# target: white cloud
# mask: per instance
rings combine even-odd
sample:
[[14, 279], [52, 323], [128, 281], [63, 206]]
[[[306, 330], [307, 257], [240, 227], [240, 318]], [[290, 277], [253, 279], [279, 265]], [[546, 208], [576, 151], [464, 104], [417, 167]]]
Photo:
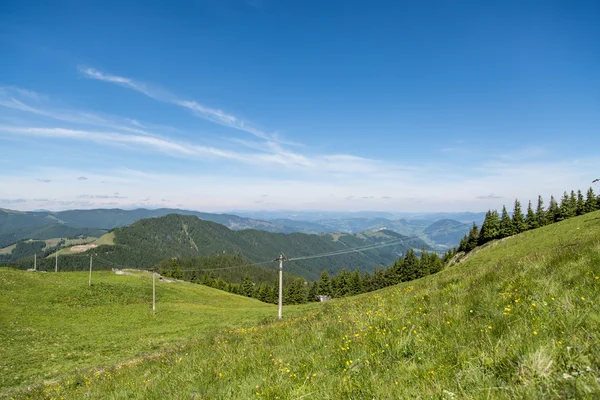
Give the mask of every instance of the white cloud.
[[259, 138], [274, 141], [279, 141], [277, 137], [266, 133], [244, 120], [222, 110], [206, 106], [199, 103], [194, 100], [189, 100], [178, 98], [168, 92], [134, 80], [129, 78], [107, 74], [93, 68], [85, 67], [79, 67], [79, 71], [89, 78], [119, 85], [139, 92], [158, 101], [169, 103], [182, 107], [190, 111], [195, 115], [200, 118], [225, 126], [249, 133]]

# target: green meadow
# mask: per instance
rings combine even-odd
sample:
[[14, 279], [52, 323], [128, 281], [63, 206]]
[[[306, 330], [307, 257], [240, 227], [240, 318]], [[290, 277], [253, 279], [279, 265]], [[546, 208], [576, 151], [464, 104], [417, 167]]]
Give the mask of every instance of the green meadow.
[[[2, 386], [17, 398], [188, 399], [364, 399], [433, 398], [437, 399], [600, 398], [600, 212], [594, 212], [489, 244], [469, 254], [466, 260], [434, 275], [367, 294], [306, 307], [286, 308], [284, 321], [269, 322], [275, 307], [199, 286], [160, 284], [159, 314], [149, 315], [149, 284], [144, 279], [101, 274], [90, 289], [85, 274], [34, 274], [8, 270], [1, 270]], [[25, 390], [25, 384], [57, 379]]]
[[[139, 357], [167, 351], [192, 342], [202, 342], [206, 334], [225, 329], [247, 327], [275, 319], [277, 312], [276, 306], [195, 284], [156, 281], [156, 314], [152, 315], [152, 279], [149, 273], [138, 273], [133, 276], [116, 275], [109, 271], [93, 272], [92, 287], [88, 287], [88, 272], [32, 273], [0, 267], [0, 393], [6, 395], [33, 385], [62, 379], [77, 371], [109, 366]], [[299, 307], [285, 307], [286, 314], [293, 315], [299, 312]]]

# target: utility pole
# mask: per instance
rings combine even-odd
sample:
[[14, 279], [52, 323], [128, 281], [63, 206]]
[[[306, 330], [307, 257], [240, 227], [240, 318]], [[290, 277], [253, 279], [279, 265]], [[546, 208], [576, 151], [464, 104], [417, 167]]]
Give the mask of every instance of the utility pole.
[[37, 271], [37, 258], [36, 260], [37, 255], [38, 254], [34, 253], [34, 271]]
[[152, 284], [153, 282], [152, 291], [152, 310], [153, 316], [155, 313], [155, 279], [156, 273], [157, 272], [153, 271], [153, 277]]
[[282, 320], [282, 300], [283, 288], [282, 290], [283, 284], [283, 261], [287, 259], [282, 252], [280, 254], [279, 258], [278, 258], [273, 261], [279, 261], [279, 292], [278, 313], [278, 318]]
[[91, 286], [92, 276], [92, 254], [90, 254], [90, 261], [89, 278], [89, 286]]
[[58, 260], [58, 253], [59, 252], [55, 253], [55, 272], [57, 272]]

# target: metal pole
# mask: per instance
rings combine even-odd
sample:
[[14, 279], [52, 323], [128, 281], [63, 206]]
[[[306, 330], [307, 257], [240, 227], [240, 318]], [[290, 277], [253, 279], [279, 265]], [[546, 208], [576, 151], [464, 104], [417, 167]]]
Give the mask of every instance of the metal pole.
[[55, 255], [55, 272], [57, 272], [57, 268], [58, 264], [57, 260], [58, 258], [58, 251]]
[[90, 253], [90, 261], [89, 278], [89, 286], [91, 286], [92, 276], [92, 256]]
[[34, 257], [34, 270], [37, 271], [37, 255], [35, 252]]
[[152, 297], [153, 295], [152, 302], [153, 300], [152, 311], [154, 315], [156, 310], [155, 305], [155, 278], [156, 274], [153, 270], [153, 277], [152, 284], [153, 282], [152, 291]]
[[278, 314], [278, 318], [282, 320], [282, 292], [283, 276], [282, 271], [283, 273], [283, 254], [280, 254], [279, 263], [280, 261], [279, 268], [279, 293]]

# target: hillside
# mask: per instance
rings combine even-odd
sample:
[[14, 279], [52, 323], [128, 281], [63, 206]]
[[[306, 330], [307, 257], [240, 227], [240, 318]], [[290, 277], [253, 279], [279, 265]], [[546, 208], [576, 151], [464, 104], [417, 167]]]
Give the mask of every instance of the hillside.
[[215, 334], [209, 341], [125, 368], [113, 369], [100, 374], [83, 374], [74, 379], [44, 386], [30, 393], [35, 396], [47, 393], [68, 398], [240, 398], [441, 398], [599, 398], [600, 354], [600, 317], [597, 304], [600, 293], [600, 212], [594, 212], [502, 240], [472, 253], [467, 260], [435, 275], [365, 295], [326, 303], [322, 310], [282, 322]]
[[[449, 242], [455, 235], [440, 238], [445, 243], [437, 243], [434, 237], [430, 237], [422, 231], [437, 220], [423, 215], [420, 219], [393, 219], [391, 215], [378, 213], [355, 213], [350, 215], [330, 213], [315, 214], [318, 216], [335, 218], [322, 218], [315, 221], [286, 218], [275, 218], [268, 221], [228, 214], [217, 214], [175, 209], [162, 208], [153, 210], [145, 209], [126, 210], [114, 209], [70, 210], [58, 212], [42, 211], [24, 212], [0, 209], [0, 247], [10, 245], [21, 239], [47, 239], [55, 237], [100, 236], [103, 231], [130, 225], [141, 219], [161, 217], [171, 214], [193, 215], [203, 220], [219, 223], [233, 230], [256, 229], [270, 232], [289, 233], [295, 232], [316, 234], [340, 232], [354, 234], [369, 230], [386, 229], [408, 236], [419, 235], [432, 245], [457, 246], [462, 235], [454, 242]], [[311, 213], [299, 215], [304, 218], [314, 218]], [[471, 214], [457, 214], [458, 218], [468, 218]], [[462, 234], [467, 233], [470, 223]], [[472, 214], [474, 219], [478, 214]]]
[[428, 226], [423, 230], [423, 234], [438, 245], [455, 246], [469, 230], [473, 225], [471, 224], [462, 223], [458, 221], [450, 219], [442, 219]]
[[[149, 274], [139, 273], [135, 276], [116, 275], [108, 271], [94, 272], [92, 286], [88, 288], [88, 274], [81, 272], [59, 273], [30, 273], [0, 267], [0, 337], [3, 343], [0, 350], [0, 397], [25, 386], [67, 376], [77, 369], [104, 366], [150, 353], [172, 349], [193, 341], [202, 342], [208, 332], [231, 328], [248, 327], [277, 316], [277, 306], [199, 285], [184, 283], [167, 283], [157, 279], [157, 314], [152, 316], [152, 282]], [[286, 314], [293, 315], [312, 306], [285, 306]]]
[[[136, 268], [152, 266], [162, 260], [174, 257], [183, 258], [221, 254], [239, 254], [254, 262], [262, 262], [272, 260], [283, 251], [289, 258], [306, 256], [392, 241], [396, 241], [396, 245], [378, 248], [361, 252], [353, 252], [334, 257], [296, 261], [286, 263], [286, 271], [310, 279], [317, 279], [324, 268], [334, 273], [344, 268], [372, 269], [374, 265], [386, 265], [393, 262], [398, 256], [409, 248], [428, 247], [420, 239], [404, 237], [395, 233], [388, 235], [382, 233], [373, 236], [341, 234], [337, 235], [312, 235], [296, 233], [286, 234], [254, 230], [233, 231], [220, 224], [201, 220], [194, 216], [172, 214], [164, 217], [140, 220], [129, 227], [115, 229], [115, 246], [100, 246], [93, 250], [102, 258], [121, 266]], [[100, 268], [110, 268], [114, 265], [99, 264]], [[60, 262], [68, 263], [69, 256], [65, 256]], [[52, 260], [47, 260], [49, 266], [53, 268]], [[276, 262], [270, 268], [277, 268]]]

